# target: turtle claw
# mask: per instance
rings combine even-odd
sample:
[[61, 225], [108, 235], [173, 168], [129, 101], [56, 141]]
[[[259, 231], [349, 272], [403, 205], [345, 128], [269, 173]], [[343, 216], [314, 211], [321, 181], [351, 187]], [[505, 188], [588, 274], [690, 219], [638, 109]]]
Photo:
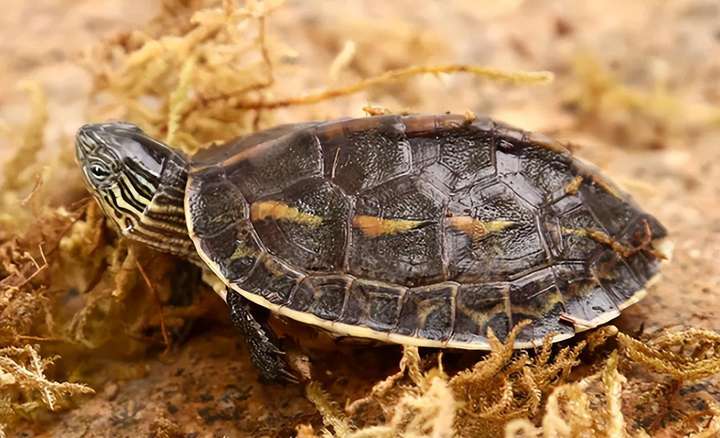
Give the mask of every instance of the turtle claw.
[[276, 345], [274, 343], [270, 343], [269, 348], [269, 352], [276, 355], [281, 356], [286, 356], [286, 352], [281, 349]]
[[278, 357], [268, 358], [267, 356], [259, 357], [251, 353], [251, 360], [260, 372], [262, 381], [275, 383], [283, 381], [294, 384], [298, 384], [300, 379], [290, 370], [286, 362]]
[[250, 351], [250, 359], [261, 374], [261, 380], [268, 382], [278, 382], [283, 381], [295, 384], [299, 383], [299, 379], [290, 369], [286, 359], [286, 353], [279, 347], [279, 343], [274, 334], [268, 326], [258, 321], [252, 314], [252, 304], [241, 296], [238, 292], [228, 289], [227, 294], [227, 303], [230, 308], [230, 315], [233, 323], [242, 333]]
[[250, 351], [250, 358], [252, 362], [259, 371], [261, 375], [261, 380], [268, 382], [279, 382], [283, 381], [291, 383], [299, 383], [297, 376], [291, 371], [286, 359], [286, 353], [278, 348], [272, 341], [272, 339], [266, 336], [246, 337]]
[[296, 374], [284, 367], [278, 370], [280, 374], [281, 379], [285, 381], [286, 382], [293, 384], [298, 384], [301, 382], [300, 381], [296, 375]]

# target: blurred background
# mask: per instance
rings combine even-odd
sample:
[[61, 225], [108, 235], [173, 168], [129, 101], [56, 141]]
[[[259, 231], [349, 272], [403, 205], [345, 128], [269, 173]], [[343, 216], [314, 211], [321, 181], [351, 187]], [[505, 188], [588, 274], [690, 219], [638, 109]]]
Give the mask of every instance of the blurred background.
[[[83, 122], [125, 117], [189, 150], [281, 123], [366, 115], [365, 106], [392, 112], [472, 112], [555, 137], [581, 157], [593, 162], [668, 226], [676, 248], [673, 262], [643, 302], [627, 310], [616, 323], [623, 332], [638, 333], [680, 324], [717, 330], [720, 304], [720, 9], [717, 0], [569, 1], [548, 0], [462, 1], [301, 1], [237, 2], [240, 11], [231, 19], [223, 15], [233, 3], [204, 0], [3, 0], [0, 27], [0, 241], [25, 240], [33, 220], [86, 198], [72, 155], [73, 133]], [[111, 248], [101, 263], [67, 241], [59, 246], [62, 260], [51, 265], [41, 287], [54, 307], [55, 325], [28, 323], [26, 336], [72, 338], [58, 343], [40, 341], [45, 352], [59, 352], [66, 359], [52, 372], [60, 379], [91, 383], [99, 394], [60, 417], [27, 416], [21, 427], [31, 436], [136, 436], [161, 430], [160, 420], [178, 424], [182, 433], [198, 432], [200, 436], [290, 436], [299, 424], [322, 425], [321, 417], [299, 388], [263, 388], [258, 385], [215, 297], [190, 299], [200, 307], [174, 312], [173, 350], [163, 343], [156, 303], [182, 308], [173, 297], [173, 260], [154, 261], [159, 298], [151, 298], [141, 276], [134, 279], [124, 296], [115, 275], [132, 264], [106, 229], [95, 245]], [[289, 104], [260, 110], [243, 107], [243, 102], [269, 102], [318, 93], [411, 65], [473, 64], [509, 71], [550, 71], [556, 76], [549, 85], [502, 82], [467, 74], [421, 75], [368, 87], [356, 93], [311, 104]], [[339, 401], [357, 398], [383, 377], [397, 369], [398, 349], [349, 349], [338, 371], [331, 356], [316, 355], [311, 362], [325, 373], [325, 385]], [[131, 297], [133, 305], [105, 304], [86, 315], [119, 318], [121, 328], [92, 328], [114, 334], [99, 336], [79, 329], [76, 314], [102, 297], [112, 303]], [[0, 302], [3, 318], [19, 310], [8, 297]], [[717, 385], [706, 383], [707, 398], [719, 400]], [[663, 426], [650, 421], [642, 426], [661, 435]], [[189, 276], [185, 288], [200, 288], [198, 278]], [[137, 339], [138, 334], [153, 339], [149, 345]], [[84, 369], [74, 361], [90, 357]], [[137, 253], [137, 261], [155, 256]], [[82, 223], [96, 224], [85, 215]], [[79, 295], [68, 299], [68, 289]]]

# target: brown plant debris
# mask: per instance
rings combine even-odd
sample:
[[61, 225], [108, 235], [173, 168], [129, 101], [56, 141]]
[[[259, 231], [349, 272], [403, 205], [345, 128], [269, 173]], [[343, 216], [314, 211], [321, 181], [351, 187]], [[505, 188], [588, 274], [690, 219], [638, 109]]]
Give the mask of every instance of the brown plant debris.
[[73, 396], [95, 393], [90, 387], [80, 384], [48, 380], [45, 375], [46, 369], [54, 363], [56, 357], [41, 358], [36, 347], [27, 345], [23, 347], [8, 347], [0, 349], [0, 436], [4, 436], [3, 430], [7, 423], [12, 422], [17, 414], [32, 412], [37, 409], [41, 403], [49, 410], [54, 411], [67, 405]]

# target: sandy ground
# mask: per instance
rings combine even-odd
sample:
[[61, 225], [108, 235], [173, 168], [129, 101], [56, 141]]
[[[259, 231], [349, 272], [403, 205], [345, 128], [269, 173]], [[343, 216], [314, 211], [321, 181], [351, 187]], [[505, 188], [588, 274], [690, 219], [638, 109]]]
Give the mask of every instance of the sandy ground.
[[[557, 78], [552, 86], [508, 88], [464, 77], [423, 78], [324, 104], [278, 112], [281, 122], [359, 114], [367, 102], [400, 110], [436, 112], [474, 110], [528, 129], [545, 132], [574, 145], [576, 153], [601, 167], [668, 227], [676, 248], [672, 262], [641, 304], [629, 308], [616, 323], [631, 332], [681, 324], [720, 330], [720, 308], [720, 157], [720, 5], [715, 1], [626, 1], [566, 2], [546, 0], [529, 2], [511, 1], [491, 4], [472, 2], [410, 2], [345, 2], [341, 9], [324, 2], [290, 2], [269, 21], [270, 29], [298, 52], [298, 62], [319, 64], [317, 76], [280, 78], [289, 90], [317, 88], [330, 82], [326, 68], [347, 40], [357, 41], [357, 56], [339, 83], [410, 63], [469, 62], [500, 67], [555, 71]], [[103, 436], [124, 437], [147, 435], [156, 419], [167, 418], [192, 436], [291, 436], [299, 423], [321, 424], [319, 415], [298, 388], [258, 385], [243, 346], [236, 340], [218, 304], [218, 319], [196, 328], [183, 346], [140, 363], [127, 363], [137, 378], [103, 384], [97, 395], [66, 414], [48, 419], [23, 436]], [[69, 144], [51, 141], [71, 134], [83, 120], [89, 77], [74, 63], [79, 51], [118, 31], [134, 29], [157, 12], [155, 2], [106, 0], [97, 1], [49, 0], [29, 2], [5, 0], [0, 23], [0, 119], [11, 126], [27, 117], [26, 97], [12, 85], [26, 79], [40, 82], [48, 94], [50, 115], [49, 144]], [[669, 110], [650, 115], [615, 115], [611, 106], [598, 113], [584, 111], [573, 97], [581, 91], [578, 71], [573, 66], [579, 56], [589, 56], [610, 70], [623, 84], [647, 94], [661, 88], [674, 97]], [[341, 400], [359, 393], [396, 368], [399, 348], [344, 348], [339, 354], [318, 352], [311, 357], [327, 388]], [[0, 139], [0, 159], [11, 154]], [[405, 87], [422, 87], [423, 93], [409, 93]], [[715, 118], [702, 116], [714, 106]]]

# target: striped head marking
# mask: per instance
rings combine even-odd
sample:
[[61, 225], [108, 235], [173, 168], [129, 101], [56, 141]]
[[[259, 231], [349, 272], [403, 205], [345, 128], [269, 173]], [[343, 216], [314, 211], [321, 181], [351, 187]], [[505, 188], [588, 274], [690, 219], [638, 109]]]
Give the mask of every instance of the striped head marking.
[[180, 233], [185, 234], [182, 194], [185, 188], [187, 161], [181, 154], [149, 136], [136, 126], [128, 123], [118, 122], [83, 125], [76, 134], [76, 158], [81, 167], [85, 183], [107, 216], [119, 229], [124, 236], [170, 252], [175, 252], [163, 242]]

